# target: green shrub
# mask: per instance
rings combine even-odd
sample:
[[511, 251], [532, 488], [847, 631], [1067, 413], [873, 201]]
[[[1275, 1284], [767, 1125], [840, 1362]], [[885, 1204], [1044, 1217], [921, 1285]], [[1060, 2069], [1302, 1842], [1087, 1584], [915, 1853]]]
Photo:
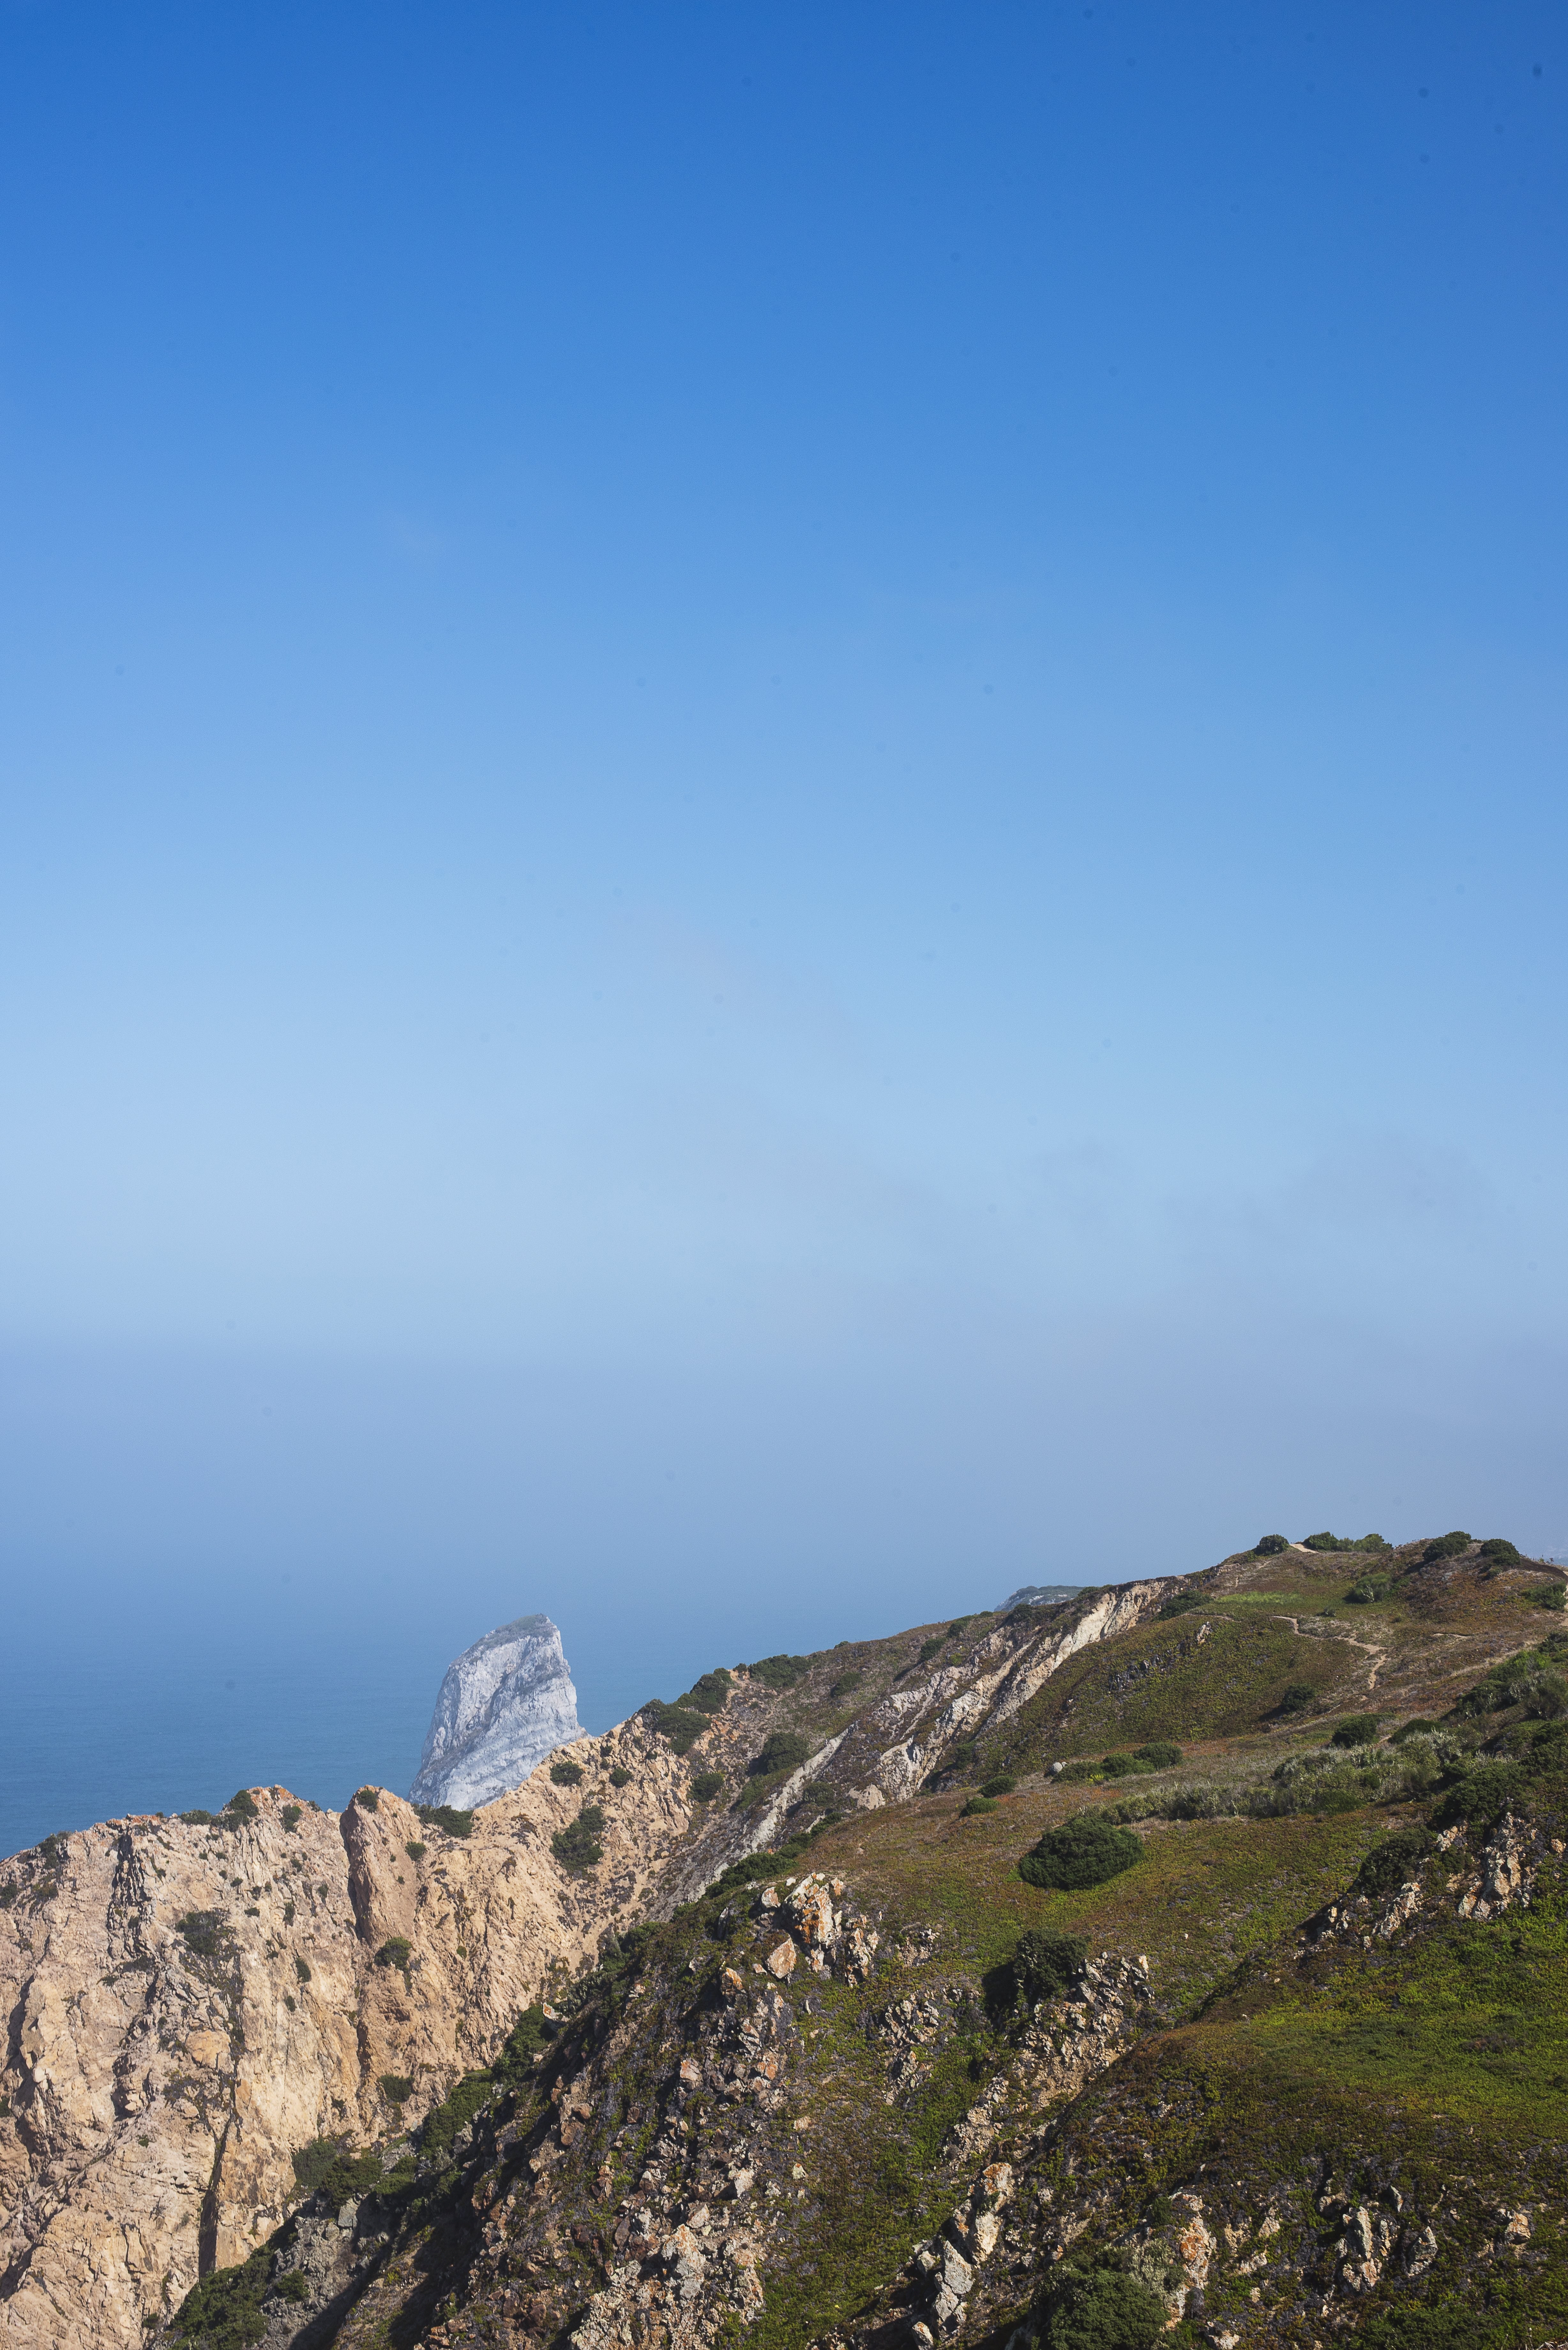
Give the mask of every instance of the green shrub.
[[865, 1678], [864, 1669], [857, 1667], [851, 1667], [839, 1676], [831, 1686], [829, 1696], [835, 1700], [841, 1699], [861, 1684]]
[[428, 1847], [422, 1841], [411, 1840], [405, 1844], [405, 1851], [410, 1860], [417, 1864], [426, 1856]]
[[1270, 1534], [1262, 1538], [1253, 1545], [1253, 1555], [1260, 1556], [1276, 1555], [1285, 1551], [1289, 1546], [1286, 1537], [1277, 1534]]
[[417, 1815], [424, 1825], [436, 1827], [448, 1835], [460, 1839], [466, 1839], [471, 1835], [473, 1823], [473, 1812], [443, 1805], [417, 1804], [415, 1808]]
[[1279, 1701], [1277, 1711], [1285, 1716], [1297, 1714], [1308, 1709], [1314, 1702], [1317, 1693], [1312, 1683], [1301, 1680], [1293, 1680], [1286, 1685]]
[[411, 2078], [389, 2073], [379, 2075], [379, 2084], [382, 2095], [390, 2104], [401, 2106], [412, 2093], [413, 2084]]
[[1351, 1889], [1376, 1899], [1393, 1892], [1415, 1877], [1434, 1846], [1431, 1834], [1422, 1827], [1413, 1827], [1394, 1833], [1383, 1840], [1364, 1858]]
[[767, 1688], [781, 1693], [794, 1686], [810, 1669], [810, 1660], [805, 1657], [779, 1654], [753, 1662], [748, 1669], [752, 1679], [760, 1679]]
[[1326, 1530], [1302, 1539], [1303, 1546], [1313, 1551], [1336, 1553], [1347, 1550], [1355, 1546], [1348, 1538], [1340, 1538]]
[[1352, 1545], [1355, 1549], [1368, 1551], [1381, 1551], [1392, 1549], [1392, 1545], [1380, 1534], [1371, 1533], [1362, 1537]]
[[1100, 1762], [1085, 1758], [1076, 1758], [1066, 1762], [1057, 1776], [1059, 1783], [1076, 1784], [1098, 1779], [1102, 1774]]
[[456, 2136], [465, 2129], [493, 2092], [495, 2082], [490, 2070], [466, 2074], [438, 2106], [428, 2115], [421, 2129], [421, 2144], [427, 2153], [445, 2153], [450, 2149]]
[[1102, 1884], [1137, 1864], [1144, 1856], [1140, 1840], [1125, 1827], [1109, 1823], [1094, 1812], [1084, 1812], [1046, 1833], [1017, 1866], [1023, 1881], [1048, 1889], [1079, 1890]]
[[249, 1822], [259, 1817], [259, 1807], [249, 1790], [242, 1789], [230, 1798], [224, 1809], [239, 1820]]
[[1430, 1815], [1430, 1825], [1438, 1830], [1463, 1824], [1485, 1835], [1524, 1796], [1525, 1774], [1516, 1764], [1487, 1762], [1470, 1770], [1444, 1795]]
[[1117, 1751], [1106, 1754], [1101, 1758], [1100, 1771], [1107, 1777], [1112, 1778], [1146, 1774], [1151, 1772], [1154, 1766], [1133, 1753]]
[[215, 1825], [220, 1824], [216, 1815], [204, 1809], [195, 1808], [180, 1813], [178, 1816], [182, 1824], [196, 1825]]
[[300, 1820], [303, 1816], [303, 1807], [296, 1804], [289, 1804], [283, 1806], [281, 1814], [282, 1824], [286, 1833], [296, 1833]]
[[1561, 1613], [1568, 1602], [1568, 1584], [1558, 1582], [1540, 1586], [1532, 1596], [1532, 1604], [1542, 1608]]
[[569, 1760], [560, 1760], [550, 1762], [549, 1776], [552, 1783], [563, 1786], [576, 1786], [581, 1783], [585, 1774], [582, 1765]]
[[921, 1644], [919, 1653], [919, 1662], [923, 1665], [929, 1662], [940, 1652], [946, 1644], [945, 1636], [938, 1635], [927, 1638]]
[[269, 2290], [270, 2293], [290, 2303], [302, 2303], [309, 2298], [309, 2282], [304, 2271], [295, 2270], [277, 2276]]
[[654, 1732], [664, 1737], [677, 1753], [683, 1756], [696, 1741], [709, 1731], [711, 1724], [707, 1716], [697, 1711], [653, 1700], [641, 1709], [641, 1715]]
[[584, 1806], [574, 1822], [552, 1836], [552, 1850], [558, 1863], [571, 1873], [581, 1873], [597, 1866], [603, 1857], [603, 1847], [598, 1839], [606, 1823], [600, 1806], [589, 1804]]
[[406, 1937], [393, 1936], [386, 1940], [376, 1954], [375, 1964], [385, 1969], [395, 1969], [402, 1973], [406, 1983], [409, 1982], [412, 1954], [411, 1945]]
[[1045, 2341], [1051, 2350], [1153, 2350], [1168, 2324], [1165, 2306], [1153, 2293], [1130, 2272], [1106, 2265], [1085, 2270], [1065, 2264], [1055, 2274], [1049, 2297]]
[[683, 1702], [711, 1715], [722, 1711], [732, 1689], [732, 1678], [727, 1669], [720, 1668], [703, 1674]]
[[1443, 1536], [1430, 1540], [1425, 1544], [1422, 1564], [1433, 1564], [1464, 1554], [1469, 1548], [1471, 1538], [1467, 1533], [1456, 1530]]
[[950, 1641], [961, 1638], [973, 1619], [967, 1616], [957, 1618], [950, 1624], [945, 1638]]
[[1062, 1994], [1082, 1972], [1087, 1957], [1087, 1943], [1082, 1939], [1043, 1929], [1033, 1929], [1021, 1935], [1009, 1968], [1014, 1988], [1013, 2004], [1021, 2001], [1030, 2005]]
[[1331, 1748], [1350, 1749], [1368, 1744], [1376, 1740], [1378, 1718], [1374, 1713], [1361, 1713], [1347, 1717], [1335, 1727], [1326, 1742]]
[[1205, 1595], [1185, 1591], [1173, 1596], [1163, 1604], [1158, 1611], [1158, 1620], [1169, 1620], [1194, 1610], [1205, 1604]]
[[1134, 1750], [1134, 1758], [1152, 1770], [1162, 1770], [1179, 1766], [1183, 1759], [1182, 1750], [1176, 1744], [1168, 1741], [1150, 1741]]
[[983, 1796], [999, 1797], [1015, 1792], [1016, 1781], [1014, 1777], [1005, 1773], [999, 1773], [992, 1775], [982, 1782], [980, 1792]]
[[1384, 1576], [1363, 1576], [1345, 1592], [1345, 1596], [1348, 1603], [1355, 1605], [1376, 1604], [1387, 1596], [1392, 1586], [1390, 1579]]
[[531, 2078], [535, 2069], [532, 2059], [545, 2047], [548, 2034], [542, 2004], [534, 2002], [521, 2013], [492, 2070], [498, 2086], [514, 2089]]
[[631, 1783], [633, 1774], [622, 1765], [616, 1765], [608, 1773], [611, 1785], [618, 1789]]
[[1522, 1564], [1521, 1555], [1512, 1543], [1503, 1538], [1489, 1538], [1480, 1543], [1480, 1556], [1496, 1565], [1510, 1565]]
[[365, 1811], [374, 1814], [379, 1810], [379, 1792], [374, 1786], [363, 1786], [357, 1791], [353, 1802]]
[[778, 1731], [771, 1733], [759, 1752], [748, 1765], [749, 1775], [764, 1776], [798, 1770], [809, 1758], [812, 1750], [809, 1741], [798, 1731]]
[[212, 1959], [221, 1953], [229, 1939], [229, 1929], [223, 1912], [215, 1910], [190, 1911], [177, 1920], [176, 1929], [194, 1956]]
[[1490, 2324], [1469, 2305], [1455, 2300], [1395, 2306], [1372, 2316], [1355, 2336], [1358, 2350], [1483, 2350], [1483, 2345], [1496, 2338]]
[[354, 2155], [342, 2140], [319, 2137], [291, 2157], [296, 2182], [303, 2195], [323, 2193], [336, 2208], [353, 2196], [365, 2194], [379, 2183], [383, 2175], [380, 2163], [373, 2151]]
[[959, 1815], [961, 1818], [993, 1813], [998, 1809], [997, 1802], [981, 1794], [976, 1794], [970, 1797], [961, 1807]]
[[303, 1958], [296, 1955], [293, 1961], [296, 1979], [302, 1986], [312, 1979], [312, 1971], [308, 1964]]
[[243, 2264], [213, 2272], [200, 2281], [182, 2304], [170, 2329], [177, 2340], [202, 2342], [206, 2350], [243, 2350], [264, 2340], [268, 2325], [260, 2303], [266, 2285], [269, 2254], [261, 2247]]
[[1398, 1747], [1413, 1737], [1427, 1734], [1437, 1731], [1439, 1726], [1436, 1721], [1428, 1718], [1415, 1717], [1401, 1725], [1391, 1735], [1386, 1743], [1393, 1747]]
[[724, 1774], [718, 1771], [707, 1771], [696, 1774], [691, 1783], [692, 1798], [699, 1804], [707, 1804], [717, 1796], [724, 1785]]

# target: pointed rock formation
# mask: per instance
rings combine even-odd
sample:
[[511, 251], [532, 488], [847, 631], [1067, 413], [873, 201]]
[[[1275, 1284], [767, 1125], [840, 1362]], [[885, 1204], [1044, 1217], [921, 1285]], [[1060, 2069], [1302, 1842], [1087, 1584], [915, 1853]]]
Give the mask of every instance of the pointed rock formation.
[[576, 1696], [557, 1628], [547, 1616], [536, 1613], [492, 1630], [452, 1664], [443, 1679], [410, 1797], [415, 1802], [472, 1809], [520, 1786], [548, 1752], [584, 1735], [576, 1712]]

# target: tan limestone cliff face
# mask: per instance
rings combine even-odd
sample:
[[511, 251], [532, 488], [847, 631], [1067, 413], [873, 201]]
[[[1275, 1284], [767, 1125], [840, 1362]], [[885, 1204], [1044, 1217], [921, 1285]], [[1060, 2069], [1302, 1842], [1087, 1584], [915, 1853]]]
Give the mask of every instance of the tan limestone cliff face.
[[[244, 2259], [297, 2199], [290, 2156], [316, 2137], [341, 2132], [360, 2143], [392, 2126], [379, 2075], [410, 2080], [405, 2118], [413, 2122], [465, 2071], [490, 2061], [524, 2005], [596, 1955], [605, 1929], [643, 1915], [690, 1826], [689, 1768], [635, 1719], [602, 1740], [581, 1740], [549, 1759], [583, 1767], [580, 1786], [555, 1785], [545, 1763], [521, 1789], [476, 1812], [467, 1840], [422, 1825], [410, 1805], [388, 1792], [339, 1815], [296, 1805], [285, 1789], [255, 1790], [256, 1817], [234, 1828], [133, 1817], [62, 1838], [55, 1862], [39, 1853], [0, 1866], [0, 1886], [16, 1888], [0, 1917], [0, 1991], [10, 2023], [0, 2092], [0, 2344], [118, 2350], [142, 2340], [144, 2316], [169, 2314], [205, 2270]], [[605, 1813], [604, 1860], [590, 1877], [571, 1876], [553, 1857], [550, 1839], [592, 1801]], [[395, 1939], [408, 1943], [406, 1964], [377, 1962]], [[615, 1764], [631, 1772], [630, 1784], [610, 1785]]]

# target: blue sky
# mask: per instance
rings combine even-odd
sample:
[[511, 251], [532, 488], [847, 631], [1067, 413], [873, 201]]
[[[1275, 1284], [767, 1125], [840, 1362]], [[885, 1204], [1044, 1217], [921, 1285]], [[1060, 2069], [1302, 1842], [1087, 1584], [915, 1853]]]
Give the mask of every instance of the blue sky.
[[31, 1621], [157, 1624], [204, 1592], [292, 1572], [334, 1625], [392, 1605], [428, 1677], [498, 1617], [545, 1606], [563, 1622], [602, 1717], [636, 1701], [670, 1608], [693, 1611], [722, 1652], [818, 1642], [995, 1598], [1018, 1581], [1199, 1565], [1269, 1527], [1475, 1528], [1568, 1551], [1563, 1472], [1564, 34], [1560, 10], [1500, 7], [421, 5], [10, 5], [0, 17], [0, 425], [5, 1555]]

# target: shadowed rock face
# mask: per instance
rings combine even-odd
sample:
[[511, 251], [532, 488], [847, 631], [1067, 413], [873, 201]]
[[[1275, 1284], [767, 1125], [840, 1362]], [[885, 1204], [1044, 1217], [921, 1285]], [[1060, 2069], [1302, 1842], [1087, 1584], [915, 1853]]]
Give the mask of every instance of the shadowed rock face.
[[484, 1804], [521, 1785], [547, 1753], [584, 1735], [576, 1716], [576, 1698], [557, 1628], [546, 1615], [525, 1616], [484, 1636], [451, 1665], [442, 1681], [411, 1794], [413, 1802], [467, 1808]]

